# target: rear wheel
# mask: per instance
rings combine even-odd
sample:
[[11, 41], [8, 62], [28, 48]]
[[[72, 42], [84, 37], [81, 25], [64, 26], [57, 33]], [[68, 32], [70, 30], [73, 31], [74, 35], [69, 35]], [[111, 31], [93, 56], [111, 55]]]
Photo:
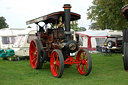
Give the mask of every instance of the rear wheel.
[[128, 51], [127, 53], [128, 49], [128, 43], [125, 42], [124, 45], [124, 53], [123, 51], [124, 56], [123, 56], [124, 68], [127, 72], [128, 70]]
[[30, 63], [32, 68], [35, 69], [41, 69], [44, 61], [45, 53], [45, 52], [42, 45], [41, 41], [37, 39], [33, 40], [32, 40], [30, 44], [29, 53]]
[[51, 55], [50, 61], [50, 65], [51, 71], [54, 77], [56, 77], [60, 78], [62, 76], [64, 69], [64, 59], [63, 55], [61, 51], [56, 49], [55, 51], [54, 49]]
[[87, 76], [91, 71], [92, 66], [92, 62], [91, 57], [89, 53], [86, 49], [80, 49], [77, 54], [76, 59], [77, 60], [81, 62], [82, 63], [76, 64], [77, 66], [78, 72], [83, 75]]

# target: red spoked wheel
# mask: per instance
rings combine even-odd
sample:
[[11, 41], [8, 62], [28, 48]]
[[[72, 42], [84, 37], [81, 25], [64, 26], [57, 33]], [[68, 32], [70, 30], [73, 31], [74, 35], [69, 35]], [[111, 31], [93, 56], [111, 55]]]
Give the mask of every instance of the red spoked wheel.
[[61, 51], [56, 49], [57, 50], [53, 50], [51, 56], [50, 61], [50, 65], [51, 71], [54, 77], [60, 78], [62, 76], [64, 69], [64, 59], [63, 55]]
[[77, 66], [78, 72], [83, 75], [87, 76], [91, 71], [92, 66], [92, 62], [91, 57], [89, 53], [86, 49], [80, 49], [77, 54], [76, 59], [77, 60], [81, 62], [82, 63], [76, 64]]
[[33, 40], [32, 40], [30, 44], [29, 51], [29, 56], [31, 67], [34, 69], [41, 69], [43, 64], [43, 59], [42, 61], [43, 57], [42, 59], [43, 55], [42, 54], [42, 49], [41, 48], [43, 47], [41, 41], [37, 39]]

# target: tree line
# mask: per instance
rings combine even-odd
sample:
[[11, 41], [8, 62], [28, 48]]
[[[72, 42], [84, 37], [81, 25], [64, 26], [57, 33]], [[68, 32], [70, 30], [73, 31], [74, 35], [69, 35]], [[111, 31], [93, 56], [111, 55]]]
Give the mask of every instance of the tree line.
[[128, 24], [126, 20], [122, 15], [121, 10], [121, 8], [127, 4], [128, 4], [128, 0], [93, 0], [93, 5], [88, 8], [88, 14], [87, 12], [88, 17], [86, 18], [91, 19], [92, 23], [93, 22], [90, 26], [90, 29], [105, 29], [118, 30], [122, 30], [128, 28]]
[[2, 16], [0, 18], [0, 29], [4, 28], [8, 28], [10, 26], [6, 23], [6, 19]]

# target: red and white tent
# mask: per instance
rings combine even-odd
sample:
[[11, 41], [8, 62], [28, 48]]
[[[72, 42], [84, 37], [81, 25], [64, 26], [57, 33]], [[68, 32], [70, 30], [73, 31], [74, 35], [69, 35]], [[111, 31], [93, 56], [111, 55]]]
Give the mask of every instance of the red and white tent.
[[85, 48], [89, 50], [90, 51], [96, 51], [96, 46], [98, 45], [99, 46], [103, 46], [105, 39], [108, 35], [108, 32], [104, 30], [105, 31], [93, 30], [87, 30], [89, 31], [76, 32], [74, 33], [79, 35], [79, 37], [80, 48]]

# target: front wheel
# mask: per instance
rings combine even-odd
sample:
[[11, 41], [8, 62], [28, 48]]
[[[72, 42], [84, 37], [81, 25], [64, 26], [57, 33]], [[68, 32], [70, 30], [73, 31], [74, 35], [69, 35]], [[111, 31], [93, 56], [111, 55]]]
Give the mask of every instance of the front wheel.
[[54, 77], [60, 78], [62, 76], [64, 69], [64, 59], [63, 55], [61, 51], [56, 49], [57, 50], [53, 50], [51, 56], [50, 61], [50, 65], [51, 71]]
[[86, 49], [80, 49], [77, 54], [76, 56], [76, 60], [80, 61], [82, 63], [76, 64], [78, 72], [83, 75], [87, 76], [91, 71], [92, 65], [91, 55], [89, 53]]

